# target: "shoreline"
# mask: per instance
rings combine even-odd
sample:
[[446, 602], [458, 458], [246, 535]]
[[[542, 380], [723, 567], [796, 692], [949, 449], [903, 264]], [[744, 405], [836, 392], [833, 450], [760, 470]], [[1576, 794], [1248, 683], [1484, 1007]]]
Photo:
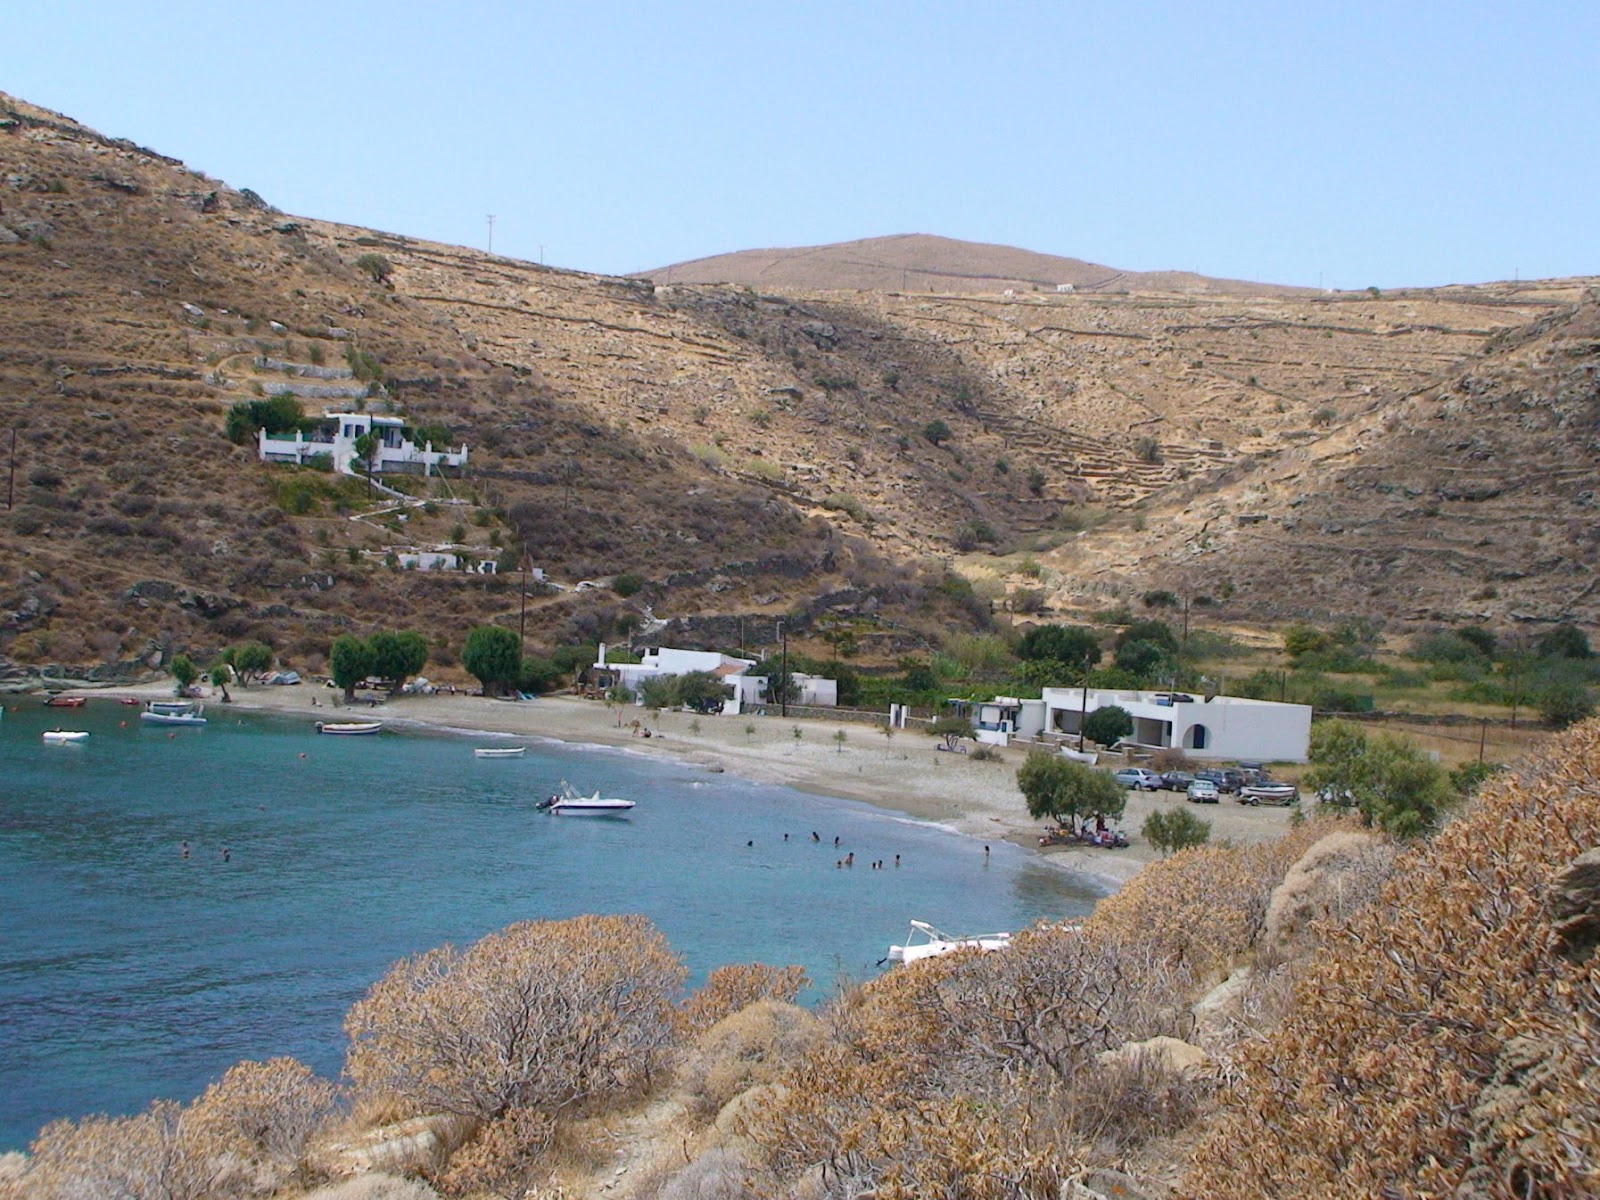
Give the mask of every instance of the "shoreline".
[[[661, 713], [558, 694], [527, 701], [506, 701], [462, 694], [404, 696], [372, 706], [334, 707], [335, 689], [310, 684], [231, 686], [232, 708], [322, 719], [358, 718], [468, 735], [476, 733], [550, 740], [660, 757], [757, 782], [865, 803], [983, 841], [1010, 841], [1109, 895], [1159, 856], [1137, 832], [1149, 811], [1181, 802], [1168, 793], [1130, 793], [1121, 825], [1132, 844], [1120, 850], [1038, 846], [1042, 824], [1030, 817], [1014, 776], [1028, 752], [1019, 746], [999, 750], [1000, 761], [983, 762], [933, 749], [937, 742], [919, 731], [903, 730], [886, 737], [882, 728], [851, 721]], [[1249, 843], [1282, 833], [1291, 810], [1222, 805], [1204, 811], [1216, 838]], [[172, 685], [163, 683], [84, 690], [91, 696], [148, 700], [172, 697]], [[213, 688], [202, 702], [219, 708], [221, 695]], [[653, 732], [639, 737], [634, 723]]]

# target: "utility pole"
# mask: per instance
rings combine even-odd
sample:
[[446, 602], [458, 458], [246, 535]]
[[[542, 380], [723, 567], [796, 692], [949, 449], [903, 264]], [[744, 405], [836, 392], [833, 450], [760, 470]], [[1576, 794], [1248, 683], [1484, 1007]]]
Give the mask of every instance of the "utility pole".
[[519, 622], [519, 655], [525, 655], [526, 592], [528, 573], [527, 553], [523, 545], [521, 557], [521, 572]]
[[1478, 760], [1481, 765], [1484, 762], [1485, 754], [1485, 747], [1488, 718], [1483, 717], [1480, 730], [1480, 740]]
[[487, 253], [493, 254], [493, 239], [494, 223], [496, 218], [494, 214], [488, 214], [486, 218], [488, 227]]
[[15, 478], [17, 427], [13, 424], [11, 431], [10, 464], [9, 470], [7, 507], [8, 513], [12, 509], [14, 502], [14, 486]]
[[779, 630], [781, 645], [780, 716], [787, 718], [787, 695], [789, 688], [789, 680], [787, 668], [787, 636], [786, 629], [782, 622], [779, 622]]

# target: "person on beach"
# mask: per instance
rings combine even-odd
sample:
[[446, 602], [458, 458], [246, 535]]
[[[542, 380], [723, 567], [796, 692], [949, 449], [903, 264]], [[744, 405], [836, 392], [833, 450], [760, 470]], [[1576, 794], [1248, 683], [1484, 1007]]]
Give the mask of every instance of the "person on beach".
[[811, 840], [815, 843], [820, 842], [820, 838], [817, 832], [813, 831], [811, 834]]

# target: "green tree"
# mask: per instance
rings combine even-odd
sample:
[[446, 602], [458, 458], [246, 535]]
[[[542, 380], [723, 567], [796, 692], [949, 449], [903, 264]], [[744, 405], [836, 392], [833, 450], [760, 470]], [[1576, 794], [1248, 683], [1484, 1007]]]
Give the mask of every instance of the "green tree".
[[1110, 705], [1097, 708], [1088, 714], [1084, 721], [1083, 733], [1086, 738], [1102, 746], [1111, 746], [1134, 731], [1133, 717], [1120, 706]]
[[1551, 630], [1540, 638], [1537, 644], [1537, 653], [1543, 657], [1557, 657], [1575, 659], [1588, 659], [1594, 656], [1588, 638], [1576, 625], [1564, 623]]
[[219, 689], [224, 703], [231, 703], [231, 697], [226, 689], [231, 677], [231, 670], [227, 664], [219, 664], [210, 671], [209, 680], [213, 686]]
[[1145, 839], [1164, 856], [1175, 851], [1207, 843], [1211, 832], [1211, 824], [1197, 817], [1186, 809], [1152, 810], [1140, 828]]
[[553, 658], [531, 655], [522, 659], [522, 666], [517, 683], [520, 691], [535, 695], [554, 690], [567, 676], [567, 672]]
[[676, 702], [677, 688], [677, 677], [657, 675], [640, 679], [638, 686], [639, 698], [646, 708], [657, 711], [670, 707]]
[[380, 630], [368, 640], [371, 673], [390, 682], [392, 695], [398, 694], [407, 680], [420, 672], [427, 663], [429, 651], [426, 640], [421, 634], [411, 631], [397, 633]]
[[1056, 625], [1040, 625], [1029, 630], [1018, 642], [1017, 656], [1028, 661], [1051, 660], [1067, 663], [1080, 668], [1092, 667], [1100, 661], [1102, 651], [1098, 639], [1087, 628]]
[[702, 712], [719, 711], [727, 694], [727, 687], [723, 680], [711, 672], [695, 671], [677, 677], [676, 702]]
[[1026, 800], [1029, 813], [1034, 818], [1076, 823], [1081, 819], [1097, 814], [1115, 818], [1123, 814], [1127, 794], [1111, 775], [1046, 751], [1034, 750], [1017, 772], [1018, 786]]
[[377, 436], [371, 432], [361, 434], [355, 439], [354, 448], [355, 455], [360, 461], [366, 471], [371, 474], [381, 443]]
[[929, 727], [929, 733], [943, 739], [945, 750], [955, 751], [960, 740], [975, 738], [974, 726], [966, 718], [954, 716], [945, 716], [937, 719]]
[[332, 642], [329, 655], [329, 671], [336, 685], [344, 689], [344, 697], [347, 703], [354, 702], [354, 690], [371, 672], [372, 655], [366, 642], [352, 635], [341, 635]]
[[1116, 641], [1116, 646], [1120, 648], [1128, 644], [1139, 641], [1151, 642], [1175, 653], [1179, 650], [1179, 641], [1177, 636], [1166, 622], [1158, 620], [1148, 619], [1127, 622], [1119, 632]]
[[799, 689], [792, 672], [785, 673], [781, 657], [761, 661], [749, 672], [753, 677], [765, 678], [767, 682], [764, 697], [768, 704], [796, 703], [798, 699]]
[[199, 676], [199, 669], [187, 654], [179, 653], [173, 659], [170, 665], [170, 670], [175, 682], [175, 693], [182, 697]]
[[1309, 787], [1342, 796], [1347, 793], [1367, 824], [1397, 837], [1415, 837], [1434, 829], [1441, 814], [1457, 798], [1445, 770], [1425, 757], [1412, 743], [1385, 733], [1372, 738], [1351, 722], [1332, 720], [1314, 724], [1308, 753], [1313, 766], [1305, 778]]
[[268, 646], [258, 641], [251, 641], [229, 649], [223, 658], [235, 671], [241, 686], [245, 686], [270, 669], [273, 659], [273, 652]]
[[1562, 729], [1593, 716], [1596, 711], [1595, 697], [1591, 689], [1575, 681], [1558, 681], [1546, 687], [1539, 701], [1539, 711], [1545, 722], [1555, 728]]
[[1132, 640], [1124, 643], [1117, 648], [1115, 658], [1116, 666], [1138, 678], [1142, 681], [1148, 681], [1174, 662], [1174, 655], [1171, 649], [1156, 642], [1145, 640]]
[[611, 589], [616, 595], [625, 598], [631, 597], [641, 591], [645, 585], [646, 581], [641, 575], [631, 572], [624, 572], [614, 577], [612, 582]]
[[485, 695], [492, 696], [517, 684], [521, 673], [522, 657], [520, 640], [515, 632], [498, 626], [480, 624], [469, 632], [462, 655], [462, 663], [466, 670], [480, 681]]
[[928, 422], [922, 429], [922, 434], [925, 439], [937, 447], [952, 437], [952, 431], [945, 421], [937, 418]]

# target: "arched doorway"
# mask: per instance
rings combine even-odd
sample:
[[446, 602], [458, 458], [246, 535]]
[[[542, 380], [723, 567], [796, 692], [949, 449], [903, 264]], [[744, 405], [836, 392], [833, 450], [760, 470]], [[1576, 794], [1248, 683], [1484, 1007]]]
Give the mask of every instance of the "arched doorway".
[[1185, 731], [1183, 742], [1183, 748], [1188, 749], [1203, 750], [1208, 748], [1210, 739], [1207, 727], [1202, 724], [1194, 724]]

